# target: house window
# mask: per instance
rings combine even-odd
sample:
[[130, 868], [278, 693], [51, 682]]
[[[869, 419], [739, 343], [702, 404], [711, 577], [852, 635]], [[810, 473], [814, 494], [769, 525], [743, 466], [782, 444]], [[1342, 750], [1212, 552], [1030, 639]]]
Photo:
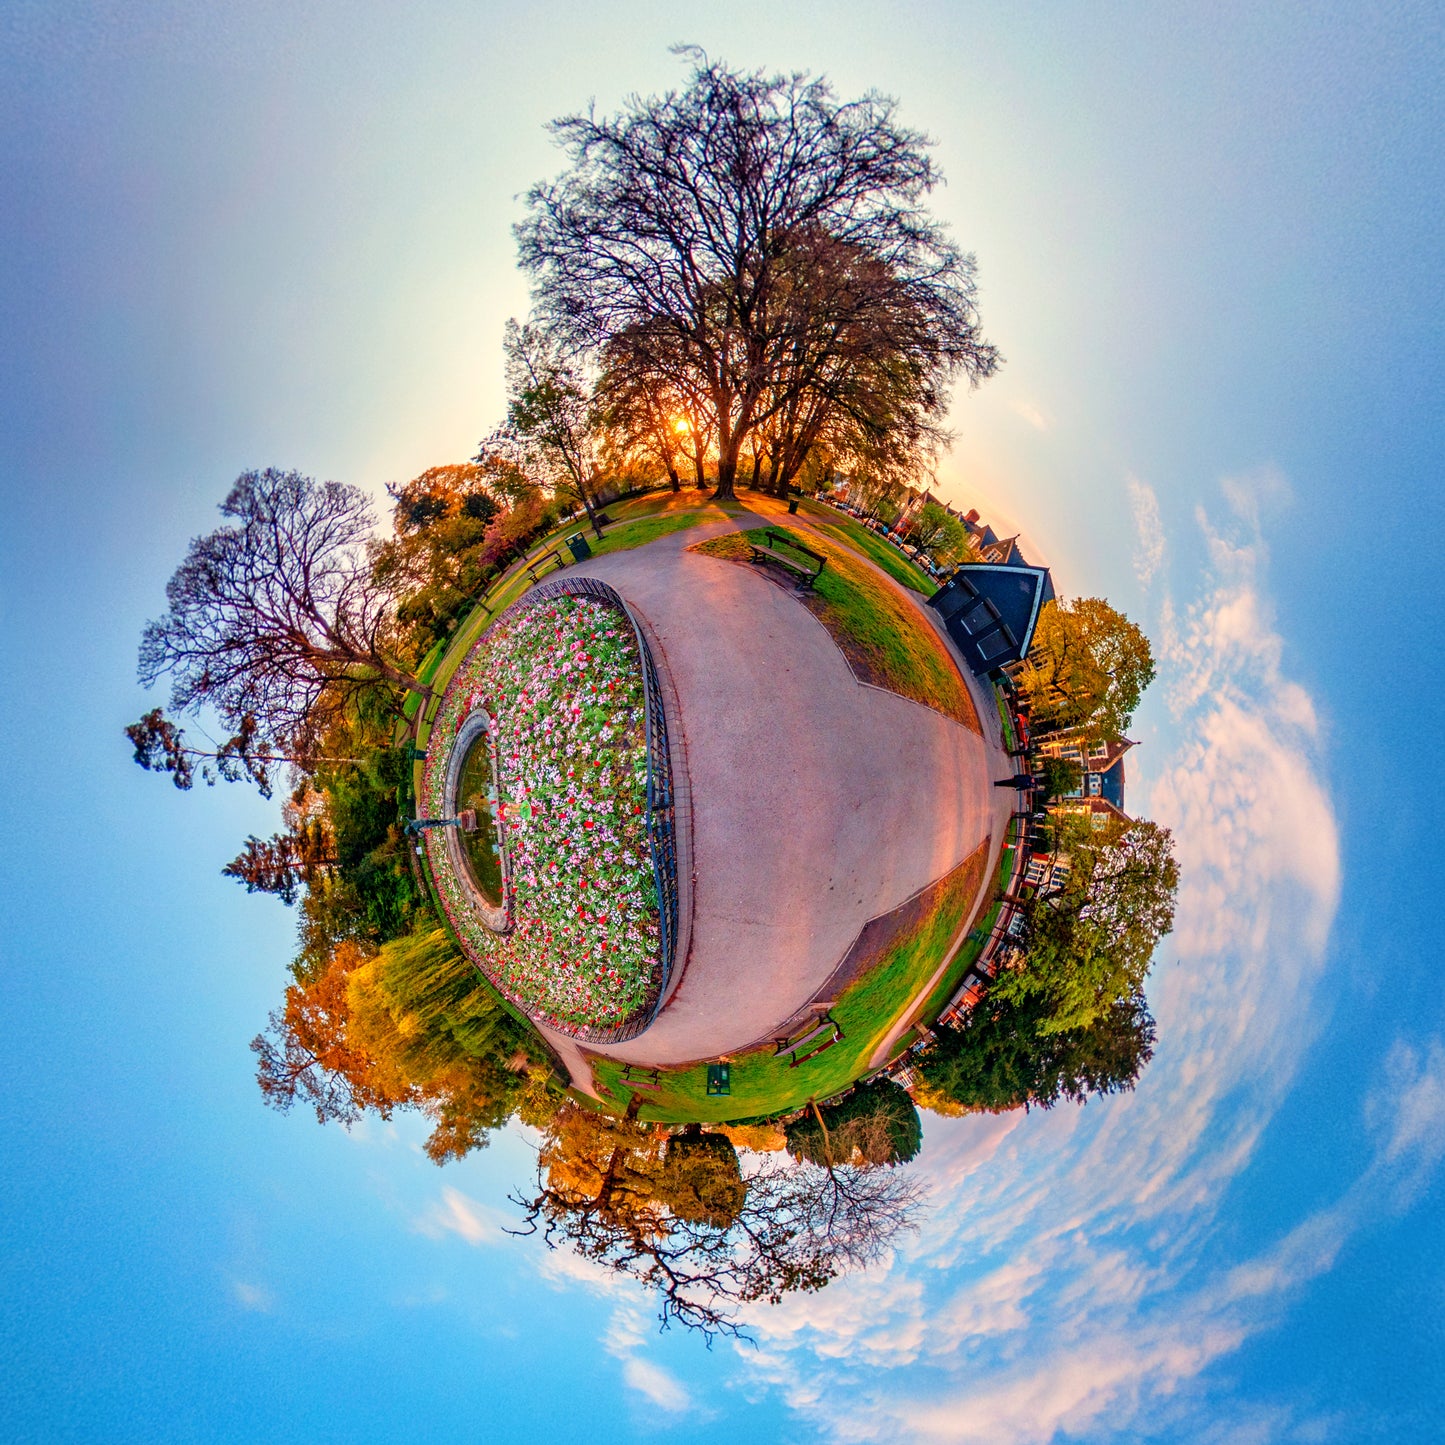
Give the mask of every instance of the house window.
[[962, 623], [964, 629], [972, 636], [987, 629], [992, 624], [993, 618], [992, 611], [986, 602], [981, 601], [963, 616]]
[[1006, 628], [1000, 626], [998, 630], [979, 640], [977, 644], [981, 658], [987, 663], [1008, 650], [1013, 641]]

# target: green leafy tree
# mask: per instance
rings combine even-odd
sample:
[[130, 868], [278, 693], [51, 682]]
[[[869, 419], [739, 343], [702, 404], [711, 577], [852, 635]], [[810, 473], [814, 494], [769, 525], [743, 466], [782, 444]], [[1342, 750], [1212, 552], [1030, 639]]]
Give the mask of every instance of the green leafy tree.
[[1079, 789], [1083, 775], [1082, 768], [1078, 762], [1070, 758], [1051, 756], [1046, 756], [1040, 761], [1039, 774], [1042, 780], [1042, 791], [1046, 802], [1072, 795]]
[[724, 1134], [705, 1132], [697, 1125], [692, 1125], [669, 1137], [663, 1159], [659, 1196], [674, 1217], [695, 1224], [706, 1224], [724, 1230], [737, 1222], [745, 1203], [747, 1191], [735, 1146]]
[[1041, 1012], [1040, 1033], [1086, 1028], [1117, 1000], [1141, 991], [1158, 943], [1172, 928], [1179, 875], [1169, 830], [1142, 819], [1122, 829], [1098, 836], [1079, 831], [1068, 844], [1070, 871], [1062, 888], [1024, 903], [1023, 964], [1001, 971], [991, 987], [991, 996], [1007, 1001], [1037, 1000]]
[[1155, 1027], [1142, 993], [1131, 993], [1112, 1002], [1085, 1027], [1050, 1031], [1046, 1000], [1037, 994], [1018, 999], [991, 993], [972, 1009], [962, 1029], [942, 1028], [917, 1065], [916, 1099], [925, 1107], [946, 1114], [980, 1111], [1002, 1112], [1021, 1107], [1051, 1107], [1061, 1099], [1083, 1102], [1088, 1096], [1131, 1090], [1154, 1051]]
[[792, 1157], [822, 1165], [893, 1166], [913, 1160], [921, 1148], [922, 1130], [917, 1110], [908, 1092], [890, 1079], [882, 1078], [859, 1084], [838, 1102], [811, 1108], [786, 1127], [787, 1148]]
[[1014, 679], [1030, 705], [1036, 731], [1075, 730], [1090, 738], [1103, 740], [1123, 738], [1145, 689], [1154, 678], [1156, 669], [1149, 641], [1140, 628], [1102, 599], [1084, 598], [1068, 603], [1049, 603], [1042, 610], [1027, 657]]
[[530, 1030], [517, 1022], [444, 932], [439, 929], [395, 939], [376, 953], [353, 941], [342, 941], [314, 977], [288, 987], [282, 1008], [271, 1015], [269, 1028], [251, 1043], [258, 1060], [258, 1081], [266, 1102], [284, 1113], [300, 1100], [314, 1108], [320, 1121], [352, 1125], [368, 1111], [388, 1119], [396, 1108], [418, 1108], [436, 1123], [426, 1151], [438, 1164], [485, 1145], [490, 1133], [518, 1112], [533, 1124], [543, 1124], [555, 1108], [544, 1083], [550, 1067]]
[[958, 562], [969, 553], [969, 538], [961, 522], [945, 508], [937, 503], [931, 501], [924, 504], [913, 523], [909, 536], [914, 545], [926, 552], [941, 566]]

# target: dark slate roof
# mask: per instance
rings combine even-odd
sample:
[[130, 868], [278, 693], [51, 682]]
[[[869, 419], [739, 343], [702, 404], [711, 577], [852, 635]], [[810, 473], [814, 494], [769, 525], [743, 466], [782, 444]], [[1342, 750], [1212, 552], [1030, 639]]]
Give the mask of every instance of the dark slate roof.
[[1124, 790], [1125, 778], [1122, 752], [1116, 762], [1105, 772], [1101, 775], [1100, 788], [1100, 795], [1123, 813], [1125, 808], [1124, 799]]
[[940, 613], [951, 636], [974, 672], [981, 675], [1021, 658], [1027, 651], [1042, 605], [1054, 596], [1048, 569], [1021, 565], [968, 563], [957, 568], [948, 585], [930, 598], [930, 604]]

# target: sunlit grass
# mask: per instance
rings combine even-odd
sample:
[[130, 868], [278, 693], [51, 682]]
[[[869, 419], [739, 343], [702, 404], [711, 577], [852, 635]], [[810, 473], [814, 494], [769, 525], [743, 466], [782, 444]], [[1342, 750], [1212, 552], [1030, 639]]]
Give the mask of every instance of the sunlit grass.
[[847, 515], [816, 503], [804, 502], [801, 509], [814, 525], [827, 531], [868, 558], [902, 585], [929, 597], [938, 590], [938, 584], [919, 567], [885, 540]]

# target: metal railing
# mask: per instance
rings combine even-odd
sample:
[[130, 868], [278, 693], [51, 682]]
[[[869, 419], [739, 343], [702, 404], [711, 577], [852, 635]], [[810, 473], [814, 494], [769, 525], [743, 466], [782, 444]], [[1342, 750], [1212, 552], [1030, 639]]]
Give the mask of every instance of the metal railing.
[[548, 1026], [587, 1042], [614, 1043], [634, 1039], [652, 1024], [665, 998], [675, 959], [679, 921], [678, 874], [673, 779], [667, 722], [654, 658], [637, 619], [619, 593], [607, 583], [591, 577], [561, 577], [542, 582], [530, 589], [516, 605], [524, 607], [562, 596], [594, 597], [618, 609], [631, 625], [642, 664], [646, 769], [646, 811], [650, 851], [658, 900], [660, 937], [659, 965], [649, 982], [645, 1004], [628, 1020], [610, 1029], [590, 1029], [547, 1019]]

